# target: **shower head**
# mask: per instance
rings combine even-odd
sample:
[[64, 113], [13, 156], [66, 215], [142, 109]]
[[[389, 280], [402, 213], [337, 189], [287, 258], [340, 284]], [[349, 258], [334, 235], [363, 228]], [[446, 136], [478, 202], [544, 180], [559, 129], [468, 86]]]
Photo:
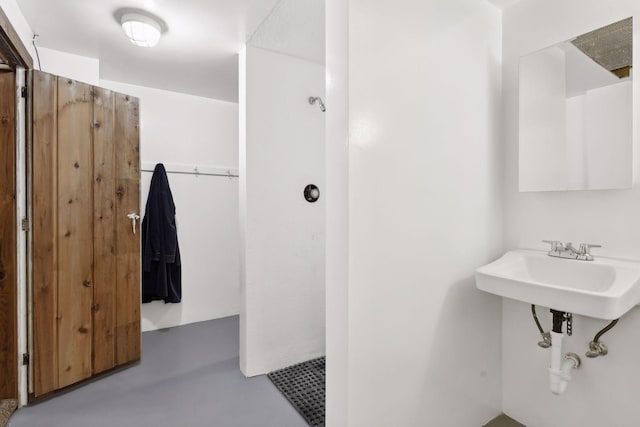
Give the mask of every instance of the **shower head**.
[[314, 97], [312, 96], [308, 98], [308, 100], [310, 105], [314, 105], [317, 101], [319, 105], [322, 112], [326, 112], [326, 108], [324, 103], [320, 97]]

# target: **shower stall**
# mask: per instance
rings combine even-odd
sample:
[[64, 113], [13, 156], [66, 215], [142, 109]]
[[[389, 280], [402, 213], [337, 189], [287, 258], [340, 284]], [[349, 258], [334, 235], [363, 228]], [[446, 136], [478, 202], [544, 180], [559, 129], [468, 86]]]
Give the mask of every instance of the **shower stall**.
[[240, 362], [242, 371], [248, 376], [263, 374], [324, 355], [325, 347], [325, 259], [324, 230], [325, 204], [323, 196], [324, 180], [324, 104], [321, 99], [324, 95], [324, 65], [253, 46], [248, 46], [241, 56], [241, 67], [240, 126], [240, 191], [241, 265]]

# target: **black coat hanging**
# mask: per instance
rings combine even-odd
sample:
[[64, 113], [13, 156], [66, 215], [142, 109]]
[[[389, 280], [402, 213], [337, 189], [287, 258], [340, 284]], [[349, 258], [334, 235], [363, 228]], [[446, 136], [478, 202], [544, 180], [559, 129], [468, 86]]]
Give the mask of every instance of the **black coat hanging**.
[[142, 290], [142, 302], [146, 303], [155, 300], [162, 300], [166, 303], [179, 303], [181, 299], [181, 264], [175, 216], [176, 211], [165, 168], [163, 164], [157, 164], [153, 173], [142, 226], [142, 255], [143, 267]]

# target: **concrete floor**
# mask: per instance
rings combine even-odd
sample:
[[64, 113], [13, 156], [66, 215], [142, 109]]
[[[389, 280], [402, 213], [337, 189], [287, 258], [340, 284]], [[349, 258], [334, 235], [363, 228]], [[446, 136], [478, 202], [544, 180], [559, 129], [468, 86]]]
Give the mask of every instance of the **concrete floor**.
[[503, 414], [490, 422], [483, 427], [527, 427], [522, 424]]
[[8, 423], [10, 427], [210, 427], [303, 427], [307, 425], [303, 419], [265, 376], [245, 378], [238, 368], [239, 331], [238, 316], [162, 330], [144, 333], [142, 340], [143, 356], [140, 364], [79, 387], [38, 404], [18, 410]]

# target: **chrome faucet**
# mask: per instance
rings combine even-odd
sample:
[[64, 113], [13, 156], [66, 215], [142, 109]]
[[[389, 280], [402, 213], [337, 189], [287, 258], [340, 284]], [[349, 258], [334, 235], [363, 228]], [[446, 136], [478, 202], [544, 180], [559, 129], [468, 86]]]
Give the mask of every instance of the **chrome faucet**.
[[542, 240], [543, 242], [551, 245], [548, 255], [554, 257], [587, 261], [593, 261], [594, 259], [590, 252], [591, 248], [601, 248], [601, 245], [581, 243], [578, 249], [575, 248], [571, 241], [565, 244], [559, 241]]

